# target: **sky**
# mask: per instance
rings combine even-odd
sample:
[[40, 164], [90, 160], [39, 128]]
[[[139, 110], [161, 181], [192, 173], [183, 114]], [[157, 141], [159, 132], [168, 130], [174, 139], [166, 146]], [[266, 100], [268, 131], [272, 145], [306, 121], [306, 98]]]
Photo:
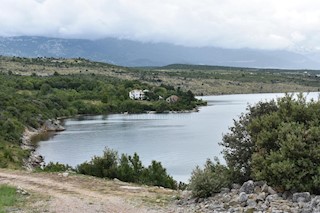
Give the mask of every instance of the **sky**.
[[0, 36], [19, 36], [24, 35], [57, 37], [62, 38], [77, 38], [96, 39], [111, 37], [148, 42], [165, 42], [187, 46], [211, 46], [227, 48], [279, 49], [291, 50], [299, 52], [320, 52], [320, 0], [314, 0], [0, 0]]

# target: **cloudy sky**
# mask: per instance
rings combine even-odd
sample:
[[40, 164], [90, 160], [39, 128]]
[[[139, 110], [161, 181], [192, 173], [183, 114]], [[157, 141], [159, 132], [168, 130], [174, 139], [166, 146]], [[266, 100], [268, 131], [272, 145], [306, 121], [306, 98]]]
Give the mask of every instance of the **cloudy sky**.
[[315, 0], [0, 0], [0, 36], [38, 35], [67, 38], [85, 38], [94, 39], [106, 37], [124, 38], [148, 42], [166, 42], [191, 46], [214, 46], [232, 48], [279, 49], [286, 49], [298, 51], [320, 51], [320, 0]]

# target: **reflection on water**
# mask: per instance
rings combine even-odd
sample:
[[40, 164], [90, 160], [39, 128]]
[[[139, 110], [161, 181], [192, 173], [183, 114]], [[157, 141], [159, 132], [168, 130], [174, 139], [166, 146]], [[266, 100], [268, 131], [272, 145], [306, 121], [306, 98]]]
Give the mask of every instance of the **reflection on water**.
[[[136, 151], [145, 165], [149, 165], [152, 160], [160, 161], [171, 175], [177, 180], [182, 181], [188, 181], [192, 170], [197, 165], [203, 165], [207, 158], [212, 158], [217, 155], [223, 161], [220, 153], [222, 149], [218, 144], [222, 139], [222, 134], [228, 132], [228, 128], [233, 124], [233, 119], [237, 119], [240, 114], [244, 112], [248, 103], [251, 104], [270, 99], [283, 96], [283, 94], [250, 94], [248, 95], [237, 95], [211, 96], [201, 97], [209, 102], [208, 107], [202, 107], [198, 113], [149, 114], [135, 114], [131, 115], [119, 114], [104, 116], [83, 116], [65, 120], [66, 131], [53, 134], [45, 135], [39, 145], [38, 152], [45, 157], [46, 162], [51, 161], [65, 163], [74, 166], [90, 159], [95, 155], [101, 155], [105, 147], [108, 147], [116, 150], [120, 153], [126, 153], [131, 155]], [[317, 99], [319, 93], [310, 93], [308, 97]]]
[[33, 136], [31, 140], [32, 144], [33, 142], [34, 144], [39, 142], [40, 141], [47, 141], [51, 139], [56, 135], [58, 134], [55, 132], [44, 132], [46, 133], [42, 133], [38, 135]]

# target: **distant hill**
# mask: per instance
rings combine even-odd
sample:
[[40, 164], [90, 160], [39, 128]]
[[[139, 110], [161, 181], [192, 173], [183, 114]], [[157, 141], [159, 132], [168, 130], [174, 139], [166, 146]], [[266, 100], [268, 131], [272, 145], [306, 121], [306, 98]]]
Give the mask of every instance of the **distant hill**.
[[320, 59], [314, 54], [305, 55], [284, 51], [277, 50], [271, 51], [247, 49], [227, 49], [211, 47], [187, 47], [164, 43], [145, 43], [128, 40], [124, 40], [112, 38], [108, 38], [97, 40], [73, 39], [67, 39], [23, 36], [21, 37], [0, 37], [0, 55], [28, 57], [53, 57], [76, 58], [78, 57], [125, 66], [164, 66], [170, 64], [184, 64], [207, 65], [223, 66], [246, 67], [269, 68], [306, 69], [320, 69]]

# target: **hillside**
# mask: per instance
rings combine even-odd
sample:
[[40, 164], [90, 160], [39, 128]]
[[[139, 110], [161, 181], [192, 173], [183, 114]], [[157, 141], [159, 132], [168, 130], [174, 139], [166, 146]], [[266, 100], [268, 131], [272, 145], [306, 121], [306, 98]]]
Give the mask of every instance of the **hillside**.
[[161, 84], [170, 85], [185, 91], [189, 90], [198, 95], [228, 94], [249, 93], [291, 92], [298, 92], [319, 91], [320, 85], [320, 78], [316, 77], [320, 72], [319, 70], [303, 70], [263, 69], [211, 66], [177, 64], [161, 67], [130, 68], [99, 62], [95, 62], [80, 58], [73, 59], [51, 58], [34, 58], [4, 57], [0, 57], [0, 72], [17, 74], [22, 75], [30, 75], [35, 74], [41, 76], [53, 75], [56, 72], [60, 74], [97, 74], [104, 75], [108, 77], [130, 80], [136, 80], [153, 85], [160, 86]]
[[0, 55], [26, 57], [34, 57], [79, 58], [77, 57], [87, 58], [91, 60], [110, 63], [125, 66], [162, 66], [175, 63], [192, 64], [200, 64], [226, 66], [245, 67], [276, 68], [292, 68], [299, 69], [303, 68], [312, 69], [320, 69], [320, 63], [319, 58], [312, 54], [302, 54], [281, 50], [236, 49], [231, 49], [212, 47], [190, 47], [182, 46], [166, 43], [146, 43], [123, 39], [107, 38], [95, 40], [77, 39], [66, 39], [42, 37], [20, 36], [22, 37], [0, 37]]

